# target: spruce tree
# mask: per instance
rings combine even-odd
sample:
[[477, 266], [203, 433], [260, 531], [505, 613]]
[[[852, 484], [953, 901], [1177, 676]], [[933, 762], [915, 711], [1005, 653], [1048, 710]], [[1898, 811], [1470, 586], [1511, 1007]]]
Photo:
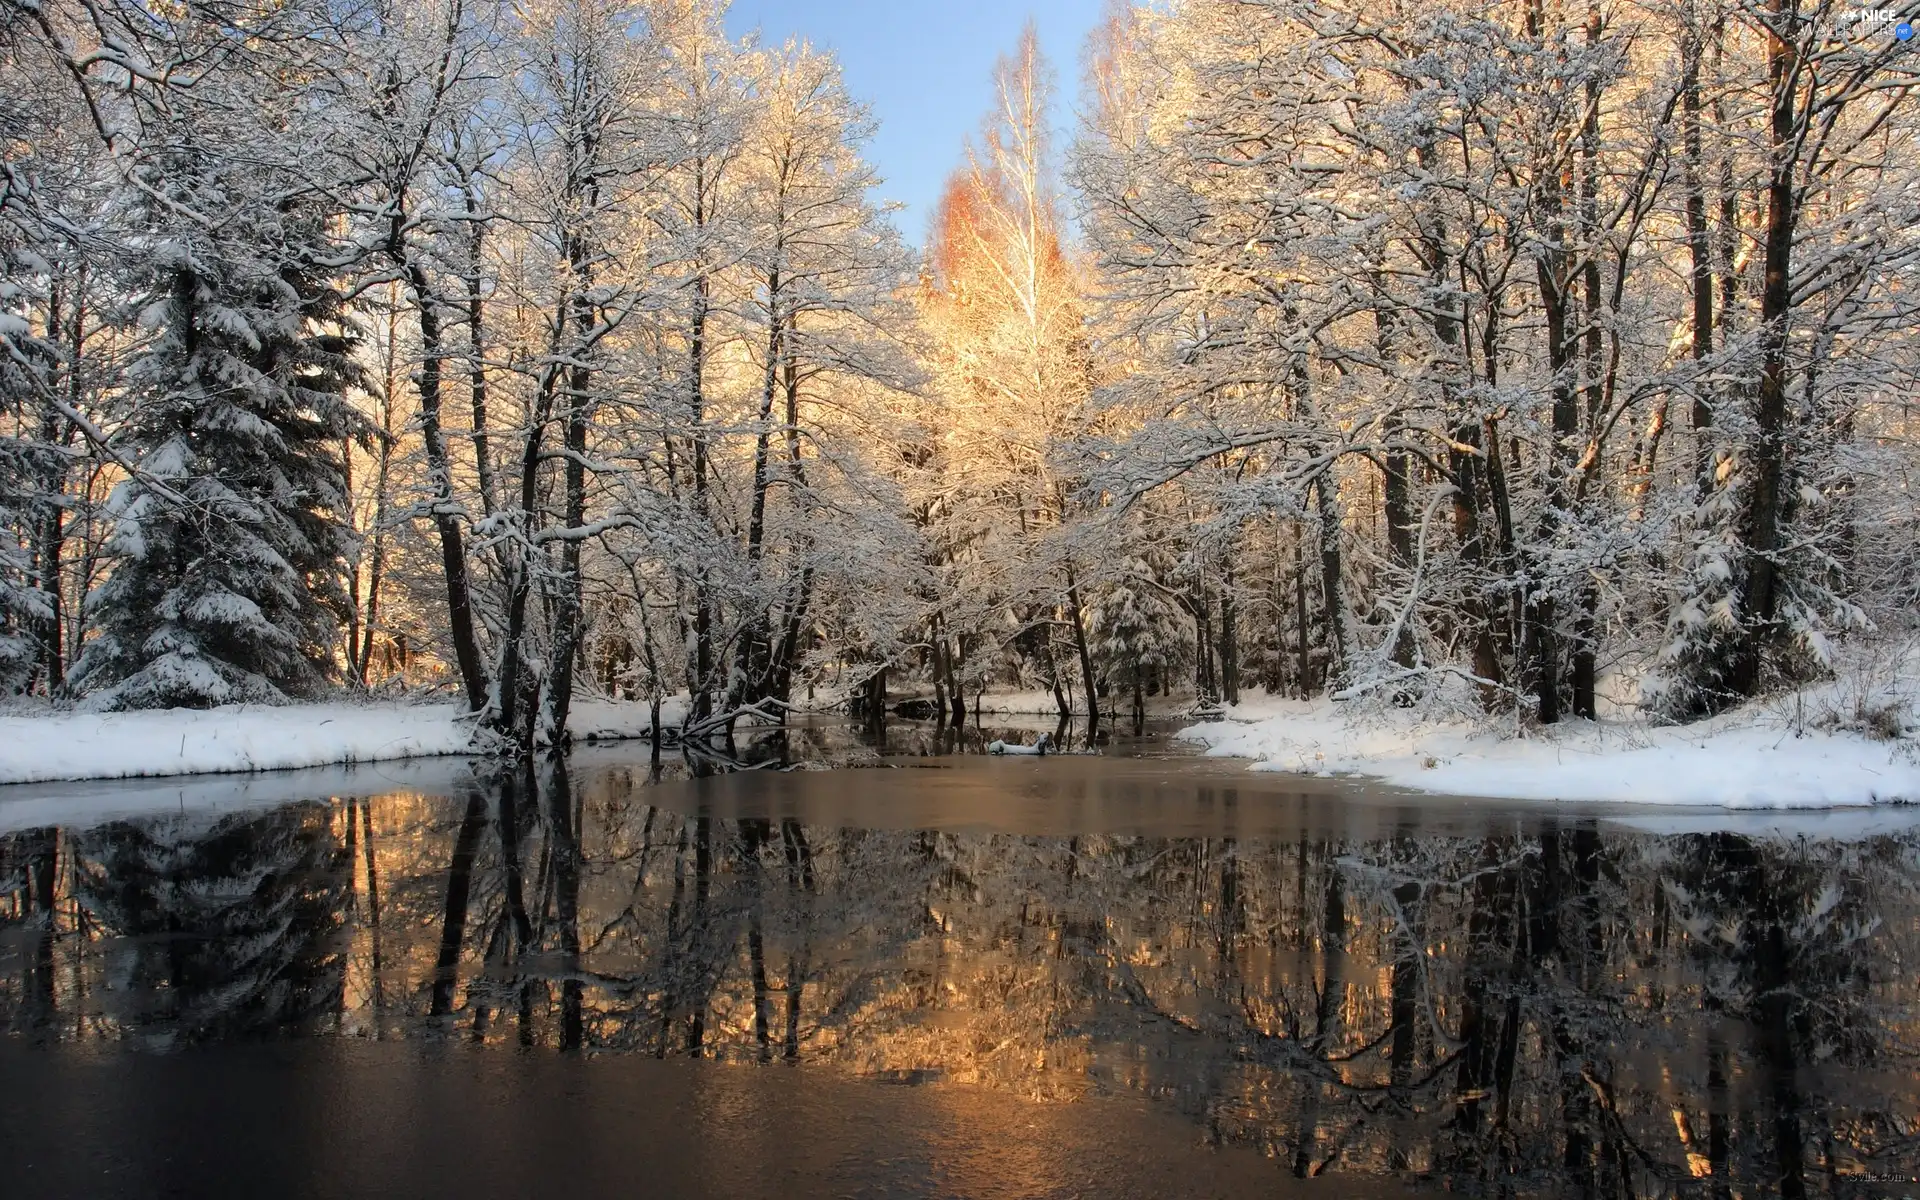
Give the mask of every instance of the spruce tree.
[[26, 288], [14, 280], [38, 265], [29, 250], [7, 235], [13, 231], [0, 212], [0, 422], [16, 434], [0, 436], [0, 693], [16, 692], [29, 678], [40, 647], [34, 631], [50, 610], [24, 531], [45, 512], [48, 499], [36, 484], [44, 474], [44, 462], [50, 451], [23, 434], [30, 428], [28, 414], [38, 407], [37, 393], [45, 387], [54, 357], [43, 340], [35, 337], [25, 313]]
[[1093, 647], [1104, 676], [1129, 696], [1135, 733], [1141, 732], [1145, 716], [1144, 695], [1149, 679], [1161, 683], [1173, 677], [1191, 658], [1191, 620], [1156, 582], [1163, 571], [1157, 571], [1147, 555], [1129, 556], [1118, 578], [1100, 593], [1090, 613]]
[[[243, 165], [198, 158], [155, 177], [150, 188], [168, 200], [144, 264], [148, 296], [141, 316], [154, 338], [128, 375], [136, 400], [124, 436], [139, 450], [139, 474], [120, 485], [110, 507], [118, 520], [110, 546], [120, 561], [88, 603], [98, 631], [68, 681], [95, 708], [206, 707], [229, 702], [275, 702], [315, 692], [332, 672], [335, 631], [345, 607], [346, 493], [341, 447], [361, 423], [344, 397], [353, 373], [338, 294], [315, 280], [325, 214], [297, 199], [261, 197]], [[198, 228], [173, 213], [225, 213], [217, 228]]]

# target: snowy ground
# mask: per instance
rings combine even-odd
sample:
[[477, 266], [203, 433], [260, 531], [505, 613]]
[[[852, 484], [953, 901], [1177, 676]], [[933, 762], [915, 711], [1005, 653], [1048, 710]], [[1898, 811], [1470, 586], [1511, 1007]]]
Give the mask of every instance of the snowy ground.
[[[0, 785], [51, 781], [273, 770], [463, 754], [471, 748], [471, 725], [452, 704], [336, 703], [279, 707], [231, 706], [210, 710], [172, 710], [111, 714], [65, 712], [0, 716]], [[647, 704], [581, 700], [574, 704], [570, 726], [577, 740], [600, 740], [647, 736], [651, 729]], [[663, 703], [663, 725], [678, 726], [685, 716], [685, 700], [676, 698]]]
[[1396, 786], [1461, 796], [1763, 809], [1848, 807], [1887, 803], [1920, 803], [1920, 744], [1911, 730], [1889, 740], [1819, 726], [1808, 718], [1808, 699], [1817, 707], [1833, 698], [1813, 690], [1788, 703], [1758, 704], [1707, 722], [1681, 727], [1657, 727], [1634, 721], [1571, 721], [1525, 737], [1464, 722], [1434, 722], [1399, 711], [1357, 711], [1326, 701], [1253, 700], [1231, 711], [1227, 719], [1188, 727], [1178, 736], [1204, 744], [1209, 755], [1255, 758], [1252, 770], [1371, 777]]

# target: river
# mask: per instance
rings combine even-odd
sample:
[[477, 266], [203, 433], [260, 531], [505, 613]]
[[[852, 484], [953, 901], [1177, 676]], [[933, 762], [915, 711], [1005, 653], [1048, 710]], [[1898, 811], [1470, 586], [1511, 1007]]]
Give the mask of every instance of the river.
[[513, 775], [454, 760], [254, 777], [0, 789], [1, 1192], [13, 1196], [279, 1195], [1092, 1196], [1266, 1195], [1903, 1196], [1919, 1193], [1920, 811], [1759, 814], [1554, 806], [1400, 794], [1357, 782], [1256, 774], [1149, 738], [1090, 756], [983, 758], [945, 733], [903, 725], [880, 742], [836, 727], [808, 728], [739, 756], [760, 769], [693, 772], [674, 754], [656, 769], [644, 745], [596, 746]]

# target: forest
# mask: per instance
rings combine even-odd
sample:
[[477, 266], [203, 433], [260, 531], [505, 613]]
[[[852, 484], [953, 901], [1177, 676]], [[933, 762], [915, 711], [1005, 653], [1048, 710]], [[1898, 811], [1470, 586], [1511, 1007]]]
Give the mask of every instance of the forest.
[[0, 695], [105, 711], [448, 690], [504, 753], [565, 742], [575, 699], [684, 700], [690, 736], [814, 707], [920, 698], [957, 724], [985, 690], [1040, 690], [1090, 736], [1171, 694], [1232, 703], [1253, 689], [1538, 726], [1616, 713], [1684, 723], [1905, 652], [1920, 608], [1920, 496], [1915, 496], [1916, 54], [1880, 11], [1817, 0], [1188, 0], [1113, 7], [1082, 51], [1070, 137], [1048, 118], [1060, 80], [1029, 26], [995, 72], [996, 103], [964, 150], [921, 246], [902, 233], [865, 149], [876, 123], [825, 51], [729, 37], [719, 0], [0, 0]]

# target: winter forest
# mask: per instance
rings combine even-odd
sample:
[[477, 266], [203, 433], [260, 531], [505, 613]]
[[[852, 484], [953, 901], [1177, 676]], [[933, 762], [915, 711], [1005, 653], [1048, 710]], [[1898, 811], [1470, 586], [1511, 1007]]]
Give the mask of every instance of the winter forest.
[[[1084, 49], [1015, 36], [923, 242], [900, 232], [864, 150], [877, 120], [816, 48], [729, 38], [716, 0], [0, 0], [0, 687], [15, 697], [115, 711], [446, 690], [506, 753], [565, 742], [576, 699], [685, 700], [688, 733], [912, 694], [961, 724], [984, 691], [1041, 690], [1086, 733], [1140, 722], [1150, 696], [1237, 702], [1243, 690], [1428, 710], [1525, 729], [1609, 713], [1686, 723], [1888, 656], [1920, 612], [1919, 426], [1917, 52], [1869, 10], [1818, 0], [1217, 0], [1118, 3]], [[1046, 118], [1057, 88], [1075, 92], [1070, 138]]]

